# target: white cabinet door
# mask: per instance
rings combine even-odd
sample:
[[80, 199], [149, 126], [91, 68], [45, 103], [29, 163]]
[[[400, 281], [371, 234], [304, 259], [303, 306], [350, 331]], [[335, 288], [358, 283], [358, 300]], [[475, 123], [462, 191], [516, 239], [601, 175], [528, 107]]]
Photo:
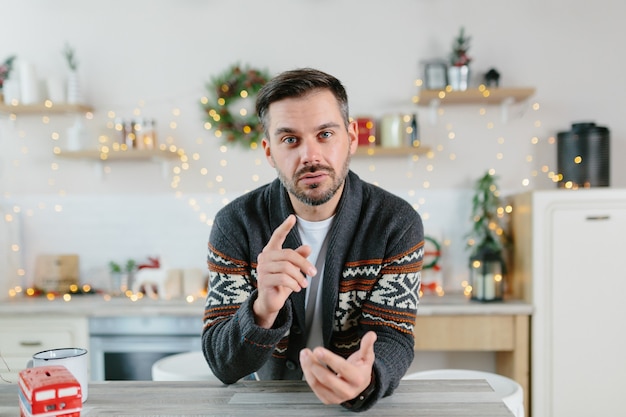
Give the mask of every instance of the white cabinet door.
[[0, 375], [3, 379], [16, 383], [19, 371], [25, 368], [28, 360], [37, 352], [48, 349], [78, 347], [89, 349], [89, 339], [87, 317], [67, 317], [63, 316], [55, 317], [24, 317], [0, 316], [0, 369]]
[[569, 206], [560, 206], [551, 211], [551, 237], [547, 250], [551, 252], [550, 271], [551, 279], [545, 288], [547, 297], [551, 302], [546, 315], [552, 341], [547, 363], [551, 376], [552, 417], [614, 415], [618, 409], [623, 413], [624, 379], [626, 371], [626, 284], [626, 209], [603, 206], [579, 208], [574, 204]]

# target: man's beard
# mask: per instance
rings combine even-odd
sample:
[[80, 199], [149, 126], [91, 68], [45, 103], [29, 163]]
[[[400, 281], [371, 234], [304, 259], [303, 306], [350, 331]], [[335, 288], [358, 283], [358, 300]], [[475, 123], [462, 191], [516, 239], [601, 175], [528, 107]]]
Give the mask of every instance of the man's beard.
[[[291, 195], [295, 196], [298, 200], [307, 205], [314, 206], [319, 206], [329, 201], [337, 192], [342, 186], [349, 170], [350, 156], [345, 161], [340, 175], [338, 177], [333, 167], [318, 165], [305, 167], [295, 173], [293, 179], [289, 180], [278, 168], [277, 171], [278, 177], [282, 184]], [[328, 190], [317, 193], [315, 191], [321, 184], [316, 184], [309, 186], [305, 189], [297, 189], [297, 181], [303, 174], [318, 172], [320, 171], [326, 172], [332, 180], [331, 186]]]

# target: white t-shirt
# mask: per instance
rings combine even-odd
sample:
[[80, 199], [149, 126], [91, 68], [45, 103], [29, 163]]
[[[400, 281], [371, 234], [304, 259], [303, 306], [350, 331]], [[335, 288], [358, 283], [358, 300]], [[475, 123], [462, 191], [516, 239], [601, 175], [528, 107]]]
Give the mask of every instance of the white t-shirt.
[[[316, 222], [307, 221], [297, 216], [297, 226], [303, 244], [309, 245], [312, 250], [308, 258], [309, 261], [316, 266], [319, 279], [319, 285], [315, 302], [315, 307], [313, 321], [307, 343], [307, 347], [312, 348], [323, 345], [321, 302], [322, 296], [324, 265], [318, 266], [317, 263], [318, 256], [333, 220], [334, 216], [330, 218], [322, 221]], [[305, 309], [309, 302], [309, 291], [307, 291], [305, 305]], [[309, 283], [311, 283], [311, 277], [306, 276]]]

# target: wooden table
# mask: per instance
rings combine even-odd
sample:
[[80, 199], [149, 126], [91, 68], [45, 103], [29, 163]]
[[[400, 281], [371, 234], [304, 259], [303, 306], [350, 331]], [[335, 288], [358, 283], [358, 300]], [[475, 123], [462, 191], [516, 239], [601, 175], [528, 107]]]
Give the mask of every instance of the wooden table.
[[[90, 384], [88, 400], [83, 404], [82, 417], [101, 416], [251, 416], [259, 417], [302, 416], [343, 416], [356, 415], [340, 406], [322, 404], [303, 381], [247, 381], [228, 386], [210, 382], [111, 381]], [[357, 415], [366, 416], [417, 416], [512, 417], [511, 413], [485, 380], [405, 380], [392, 396], [382, 399], [372, 409]], [[0, 417], [14, 417], [19, 415], [18, 388], [15, 383], [9, 384], [1, 383], [0, 388]]]

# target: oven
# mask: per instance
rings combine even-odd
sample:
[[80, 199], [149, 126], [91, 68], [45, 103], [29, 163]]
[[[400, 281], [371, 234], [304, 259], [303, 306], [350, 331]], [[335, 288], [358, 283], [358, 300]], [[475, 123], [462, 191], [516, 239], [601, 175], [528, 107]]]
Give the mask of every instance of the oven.
[[154, 362], [166, 356], [178, 353], [201, 350], [201, 336], [202, 322], [199, 316], [113, 316], [111, 317], [92, 317], [89, 321], [91, 374], [90, 379], [94, 381], [115, 380], [151, 380], [151, 369]]

